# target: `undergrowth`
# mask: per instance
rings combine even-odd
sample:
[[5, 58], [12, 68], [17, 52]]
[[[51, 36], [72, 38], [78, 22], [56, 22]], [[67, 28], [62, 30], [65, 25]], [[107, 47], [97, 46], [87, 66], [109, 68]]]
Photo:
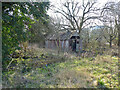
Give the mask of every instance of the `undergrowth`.
[[109, 55], [98, 55], [95, 57], [85, 58], [81, 58], [77, 57], [74, 55], [66, 53], [62, 53], [59, 55], [57, 55], [54, 51], [50, 51], [42, 49], [37, 49], [36, 52], [34, 52], [35, 57], [31, 57], [26, 59], [20, 58], [13, 58], [13, 62], [15, 60], [17, 63], [14, 65], [11, 64], [9, 67], [8, 71], [4, 72], [3, 73], [3, 89], [4, 87], [15, 88], [21, 88], [19, 87], [26, 88], [107, 88], [118, 88], [118, 57]]

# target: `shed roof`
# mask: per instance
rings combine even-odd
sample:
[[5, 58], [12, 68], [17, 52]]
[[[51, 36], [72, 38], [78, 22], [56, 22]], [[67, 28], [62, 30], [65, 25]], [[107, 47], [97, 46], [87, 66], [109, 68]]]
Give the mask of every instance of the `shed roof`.
[[72, 32], [69, 31], [60, 33], [55, 33], [51, 35], [50, 35], [45, 39], [50, 40], [58, 40], [56, 39], [65, 40], [69, 39], [73, 36], [78, 36], [80, 35], [76, 32]]

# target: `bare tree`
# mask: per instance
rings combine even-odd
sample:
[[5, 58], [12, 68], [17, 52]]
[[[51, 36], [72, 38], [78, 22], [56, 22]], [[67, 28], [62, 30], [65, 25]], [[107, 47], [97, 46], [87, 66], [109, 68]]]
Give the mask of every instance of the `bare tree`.
[[[120, 49], [120, 0], [117, 4], [117, 7], [115, 11], [117, 11], [116, 14], [118, 15], [118, 19], [116, 20], [116, 24], [118, 32], [118, 41], [119, 51]], [[120, 55], [119, 54], [119, 56], [120, 56]]]
[[[112, 47], [112, 41], [116, 38], [118, 33], [117, 34], [116, 20], [116, 16], [112, 11], [108, 10], [106, 10], [104, 9], [101, 14], [102, 16], [102, 21], [104, 26], [103, 33], [104, 31], [103, 36], [109, 44], [110, 48]], [[104, 5], [106, 6], [104, 7], [106, 7], [107, 4], [110, 4], [108, 3]], [[113, 8], [112, 6], [111, 8]]]
[[[108, 26], [111, 28], [113, 24], [114, 28], [115, 29], [111, 29], [111, 32], [115, 31], [115, 33], [113, 33], [111, 35], [110, 36], [112, 41], [112, 38], [114, 39], [115, 36], [116, 38], [116, 36], [118, 33], [118, 46], [120, 46], [120, 28], [119, 30], [120, 26], [119, 28], [120, 24], [120, 2], [117, 3], [113, 2], [110, 2], [106, 3], [104, 7], [102, 12], [106, 12], [104, 13], [108, 12], [112, 14], [110, 16], [114, 18], [108, 18], [107, 20], [109, 20], [109, 23], [115, 22], [112, 24]], [[106, 19], [104, 17], [105, 22], [104, 20], [105, 23], [106, 21]], [[106, 15], [109, 16], [109, 14]], [[117, 32], [117, 34], [116, 34], [116, 30]], [[114, 38], [113, 35], [114, 34], [114, 36]], [[112, 20], [111, 21], [111, 19], [112, 19]]]
[[82, 1], [82, 5], [78, 2], [72, 1], [72, 0], [69, 2], [62, 3], [63, 7], [57, 8], [56, 13], [60, 13], [61, 14], [67, 19], [70, 24], [71, 25], [67, 25], [71, 27], [71, 29], [75, 30], [79, 30], [79, 34], [80, 34], [82, 29], [83, 29], [83, 25], [86, 24], [84, 23], [91, 19], [95, 19], [99, 17], [90, 13], [93, 13], [98, 10], [98, 8], [97, 10], [94, 6], [96, 2], [94, 1], [90, 1], [84, 2], [84, 0]]
[[109, 44], [110, 49], [112, 46], [112, 41], [117, 37], [117, 33], [116, 28], [112, 27], [105, 26], [105, 28], [103, 30], [104, 33], [103, 34], [104, 37]]

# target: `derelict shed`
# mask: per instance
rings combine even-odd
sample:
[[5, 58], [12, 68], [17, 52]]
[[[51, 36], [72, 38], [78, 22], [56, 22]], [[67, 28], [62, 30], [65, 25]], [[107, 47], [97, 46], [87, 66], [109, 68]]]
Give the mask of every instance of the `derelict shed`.
[[54, 34], [47, 37], [45, 42], [46, 48], [48, 48], [55, 49], [59, 47], [61, 50], [66, 51], [72, 50], [73, 51], [78, 51], [81, 47], [82, 49], [82, 40], [80, 40], [79, 34], [77, 32], [73, 32], [67, 31], [68, 32]]

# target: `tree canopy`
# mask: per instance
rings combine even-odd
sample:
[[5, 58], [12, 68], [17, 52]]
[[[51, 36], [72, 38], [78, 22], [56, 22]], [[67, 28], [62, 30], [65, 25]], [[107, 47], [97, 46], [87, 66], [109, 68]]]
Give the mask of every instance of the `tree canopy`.
[[[39, 19], [45, 24], [46, 22], [47, 24], [46, 18], [48, 18], [47, 11], [49, 7], [49, 2], [2, 2], [2, 54], [3, 62], [3, 66], [5, 66], [9, 63], [10, 59], [9, 55], [13, 53], [15, 50], [16, 49], [20, 49], [19, 44], [19, 42], [28, 40], [33, 36], [30, 30], [32, 24]], [[5, 62], [7, 63], [4, 63]]]

